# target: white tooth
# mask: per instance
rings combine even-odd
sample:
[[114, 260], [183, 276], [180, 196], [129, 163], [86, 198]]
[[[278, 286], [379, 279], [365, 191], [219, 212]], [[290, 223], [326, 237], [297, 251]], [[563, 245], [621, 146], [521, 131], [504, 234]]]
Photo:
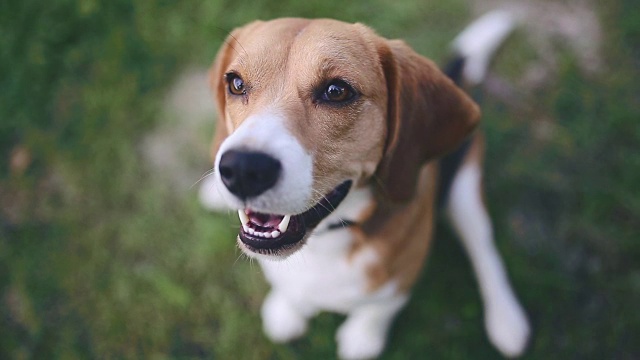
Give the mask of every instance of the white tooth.
[[242, 226], [244, 231], [247, 232], [251, 231], [250, 230], [250, 229], [247, 225], [243, 224]]
[[272, 231], [274, 232], [270, 232], [272, 233], [270, 234], [272, 238], [276, 238], [276, 237], [280, 236], [281, 233], [278, 231]]
[[238, 213], [241, 223], [244, 225], [248, 224], [249, 220], [249, 219], [244, 210], [238, 210]]
[[262, 233], [262, 237], [269, 238], [270, 238], [272, 237], [271, 233], [267, 232], [263, 232], [265, 233]]
[[286, 232], [287, 229], [290, 221], [291, 215], [285, 215], [284, 217], [278, 226], [278, 230], [282, 233]]
[[254, 235], [256, 233], [253, 228], [248, 228], [248, 230], [249, 234]]

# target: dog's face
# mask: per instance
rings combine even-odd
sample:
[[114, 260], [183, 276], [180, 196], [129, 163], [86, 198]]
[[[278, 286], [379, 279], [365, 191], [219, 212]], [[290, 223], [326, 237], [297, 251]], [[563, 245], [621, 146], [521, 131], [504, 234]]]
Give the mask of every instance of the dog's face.
[[219, 114], [218, 127], [213, 147], [214, 167], [213, 191], [217, 192], [229, 207], [237, 209], [242, 223], [238, 238], [241, 249], [250, 254], [285, 256], [299, 248], [317, 224], [337, 207], [352, 187], [365, 185], [375, 178], [382, 194], [391, 200], [406, 201], [413, 193], [419, 168], [428, 159], [452, 148], [470, 132], [477, 120], [477, 107], [427, 60], [420, 57], [403, 44], [386, 41], [365, 26], [328, 20], [280, 19], [267, 22], [255, 22], [234, 31], [220, 51], [210, 73], [210, 80]]

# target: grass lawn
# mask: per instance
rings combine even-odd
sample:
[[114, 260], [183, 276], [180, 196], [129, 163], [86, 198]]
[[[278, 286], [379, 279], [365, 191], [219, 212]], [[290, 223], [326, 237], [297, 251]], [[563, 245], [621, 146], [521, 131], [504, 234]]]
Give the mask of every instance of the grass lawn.
[[[0, 359], [71, 358], [325, 359], [335, 357], [334, 332], [342, 317], [325, 313], [313, 321], [308, 337], [286, 346], [272, 344], [263, 336], [258, 311], [267, 288], [257, 265], [242, 258], [234, 243], [236, 217], [206, 213], [196, 202], [196, 187], [178, 186], [167, 169], [152, 165], [145, 153], [145, 138], [159, 128], [188, 121], [180, 113], [166, 114], [167, 91], [186, 67], [207, 67], [229, 30], [250, 20], [284, 16], [329, 17], [369, 24], [385, 37], [405, 39], [420, 52], [437, 60], [445, 58], [448, 41], [474, 16], [468, 1], [374, 0], [360, 3], [332, 0], [236, 1], [6, 0], [0, 6]], [[535, 87], [521, 81], [530, 64], [540, 61], [523, 28], [510, 39], [497, 60], [493, 77], [511, 96], [493, 96], [501, 91], [487, 88], [483, 95], [484, 123], [488, 141], [486, 184], [499, 247], [505, 259], [513, 283], [532, 321], [534, 336], [524, 359], [640, 359], [640, 84], [640, 15], [634, 0], [610, 0], [594, 8], [602, 26], [602, 69], [598, 72], [584, 71], [576, 54], [557, 42], [552, 76]], [[499, 359], [484, 335], [481, 303], [467, 259], [446, 226], [441, 226], [430, 258], [411, 301], [395, 323], [384, 359]], [[177, 159], [196, 174], [187, 182], [194, 183], [210, 166], [206, 153], [214, 118], [195, 126]], [[167, 146], [178, 140], [167, 137]]]

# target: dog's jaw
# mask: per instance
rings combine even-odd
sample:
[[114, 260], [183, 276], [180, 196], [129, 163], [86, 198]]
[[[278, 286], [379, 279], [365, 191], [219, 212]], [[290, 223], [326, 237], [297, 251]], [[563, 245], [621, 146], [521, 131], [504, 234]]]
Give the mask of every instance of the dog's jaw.
[[241, 226], [238, 238], [239, 245], [248, 252], [271, 256], [278, 258], [285, 258], [300, 248], [319, 223], [336, 210], [349, 193], [352, 183], [350, 179], [340, 184], [329, 193], [325, 195], [312, 207], [302, 213], [293, 215], [284, 215], [257, 213], [250, 210], [238, 210]]

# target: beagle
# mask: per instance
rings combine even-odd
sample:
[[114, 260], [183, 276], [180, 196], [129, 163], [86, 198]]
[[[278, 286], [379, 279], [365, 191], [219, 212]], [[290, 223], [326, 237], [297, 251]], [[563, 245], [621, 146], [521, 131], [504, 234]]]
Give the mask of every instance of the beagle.
[[[509, 284], [502, 262], [493, 244], [491, 223], [482, 200], [481, 175], [484, 142], [480, 132], [474, 132], [481, 116], [478, 106], [432, 62], [416, 53], [402, 41], [382, 38], [367, 26], [324, 19], [287, 18], [268, 21], [257, 21], [234, 30], [221, 48], [210, 71], [210, 83], [219, 116], [212, 148], [214, 170], [200, 190], [201, 202], [210, 209], [236, 209], [241, 222], [237, 242], [243, 252], [258, 260], [271, 287], [261, 309], [264, 331], [271, 340], [280, 344], [304, 335], [309, 318], [324, 310], [348, 315], [336, 334], [339, 357], [346, 359], [374, 358], [382, 353], [391, 322], [407, 302], [411, 288], [420, 273], [430, 245], [438, 202], [442, 204], [470, 257], [479, 285], [485, 309], [485, 325], [490, 341], [507, 357], [519, 356], [527, 346], [529, 323]], [[454, 44], [459, 55], [448, 76], [468, 84], [481, 82], [491, 55], [513, 26], [508, 14], [496, 12], [483, 17], [461, 34]]]

